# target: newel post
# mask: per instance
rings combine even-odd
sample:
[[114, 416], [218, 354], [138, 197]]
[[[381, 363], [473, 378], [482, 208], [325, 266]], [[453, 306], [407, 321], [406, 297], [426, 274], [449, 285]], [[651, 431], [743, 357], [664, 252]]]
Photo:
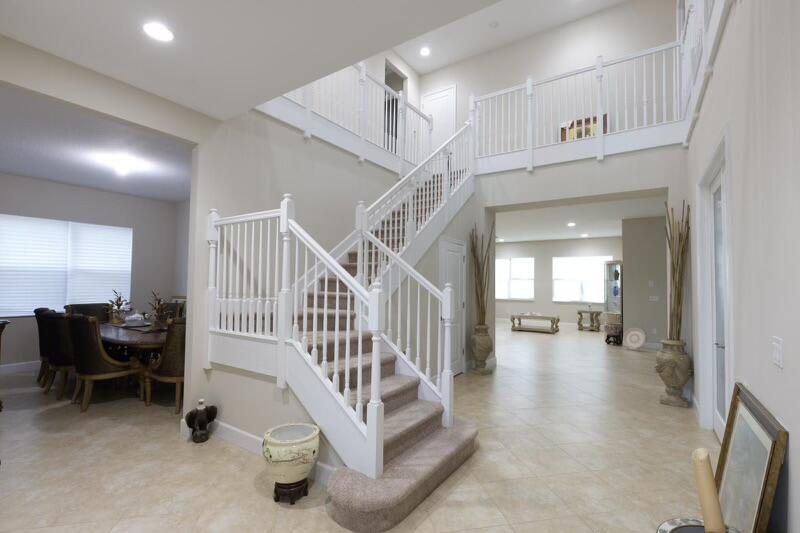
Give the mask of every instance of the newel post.
[[532, 77], [528, 77], [526, 81], [527, 113], [527, 140], [528, 158], [527, 171], [532, 173], [534, 166], [535, 126], [534, 90]]
[[398, 139], [397, 146], [398, 155], [400, 159], [399, 172], [400, 180], [405, 176], [405, 162], [406, 128], [407, 96], [404, 91], [399, 91], [399, 105], [398, 114], [397, 135]]
[[[217, 267], [217, 260], [219, 253], [219, 230], [216, 224], [217, 220], [220, 218], [217, 210], [213, 208], [209, 210], [207, 229], [208, 255], [208, 275], [206, 301], [207, 301], [208, 325], [209, 329], [215, 329], [219, 327], [219, 311], [216, 291]], [[211, 369], [209, 353], [207, 349], [207, 356], [205, 360], [204, 369]]]
[[444, 411], [442, 417], [442, 422], [443, 426], [448, 428], [452, 426], [453, 422], [453, 375], [451, 366], [452, 354], [452, 323], [454, 314], [453, 289], [451, 283], [446, 283], [443, 293], [442, 316], [444, 327], [443, 366], [441, 373], [440, 387]]
[[428, 116], [427, 114], [428, 128], [427, 151], [425, 155], [422, 159], [424, 159], [428, 156], [433, 152], [433, 126], [434, 128], [433, 121], [433, 115], [429, 114]]
[[367, 97], [366, 68], [364, 61], [358, 63], [359, 79], [359, 85], [357, 97], [358, 126], [359, 128], [360, 144], [358, 161], [361, 162], [365, 161], [367, 121], [366, 108]]
[[369, 476], [376, 479], [382, 475], [383, 465], [383, 441], [384, 406], [381, 397], [380, 383], [381, 379], [381, 335], [383, 330], [382, 291], [380, 282], [376, 281], [369, 290], [368, 311], [368, 328], [372, 334], [372, 346], [370, 398], [367, 408], [367, 438], [368, 446], [371, 451], [372, 459], [369, 464]]
[[292, 309], [290, 278], [291, 264], [291, 249], [289, 221], [294, 219], [294, 204], [291, 194], [285, 194], [280, 205], [280, 223], [279, 228], [281, 235], [281, 254], [280, 263], [281, 285], [278, 297], [277, 316], [278, 335], [276, 380], [278, 388], [282, 389], [286, 387], [287, 351], [287, 341], [292, 335]]
[[605, 121], [604, 116], [603, 85], [604, 69], [602, 56], [597, 56], [596, 63], [595, 75], [597, 82], [596, 90], [597, 114], [595, 118], [596, 132], [597, 156], [598, 161], [604, 160], [604, 129]]
[[405, 242], [406, 246], [410, 245], [416, 235], [417, 228], [416, 221], [417, 216], [416, 197], [416, 176], [412, 175], [410, 181], [409, 194], [407, 202], [408, 210], [406, 217]]
[[311, 133], [312, 112], [313, 104], [313, 85], [310, 83], [302, 87], [303, 103], [305, 111], [304, 130], [303, 135], [305, 139], [311, 139]]

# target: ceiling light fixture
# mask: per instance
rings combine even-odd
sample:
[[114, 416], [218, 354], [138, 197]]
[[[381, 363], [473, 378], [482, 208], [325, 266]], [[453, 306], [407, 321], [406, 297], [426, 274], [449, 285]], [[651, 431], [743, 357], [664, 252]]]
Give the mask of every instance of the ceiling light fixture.
[[146, 160], [132, 155], [126, 152], [97, 152], [90, 154], [90, 159], [97, 164], [113, 170], [119, 176], [124, 177], [134, 172], [138, 173], [150, 171], [156, 166], [151, 162]]
[[427, 46], [423, 46], [420, 50], [420, 55], [424, 57], [428, 57], [430, 55], [431, 51], [429, 47]]
[[171, 42], [174, 38], [173, 32], [162, 23], [153, 21], [154, 22], [149, 22], [143, 25], [143, 31], [151, 38], [160, 42]]
[[575, 227], [576, 225], [576, 223], [574, 222], [568, 222], [567, 225], [569, 227]]
[[503, 242], [506, 240], [502, 238], [497, 238], [496, 241], [499, 242]]
[[580, 235], [581, 237], [582, 238], [586, 238], [590, 236], [588, 235], [590, 234], [584, 233]]

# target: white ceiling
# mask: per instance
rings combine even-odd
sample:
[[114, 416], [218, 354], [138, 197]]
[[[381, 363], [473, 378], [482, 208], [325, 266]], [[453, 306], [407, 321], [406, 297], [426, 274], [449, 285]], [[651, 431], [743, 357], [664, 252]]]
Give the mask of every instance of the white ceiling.
[[[417, 72], [423, 74], [489, 50], [497, 48], [531, 35], [589, 15], [625, 1], [621, 0], [504, 0], [399, 45], [393, 49]], [[432, 49], [429, 57], [422, 57], [419, 52], [424, 45]]]
[[[498, 0], [406, 0], [399, 4], [393, 0], [236, 0], [228, 3], [215, 0], [0, 0], [0, 33], [27, 44], [217, 118], [227, 119], [313, 80], [489, 5]], [[161, 21], [172, 29], [176, 39], [170, 43], [158, 43], [143, 35], [142, 24], [153, 20]]]
[[[193, 145], [184, 141], [109, 117], [65, 102], [5, 83], [0, 83], [0, 173], [33, 177], [169, 201], [180, 201], [188, 199], [191, 179], [191, 161]], [[98, 154], [125, 152], [148, 162], [152, 168], [141, 172], [133, 172], [123, 177], [95, 162], [94, 157]]]
[[[497, 212], [496, 217], [496, 236], [507, 242], [551, 240], [580, 238], [581, 234], [586, 233], [590, 238], [603, 237], [617, 237], [622, 235], [622, 219], [665, 215], [666, 194], [655, 192], [646, 196], [616, 200], [605, 199], [597, 201], [588, 200], [577, 204], [537, 207], [520, 210]], [[571, 221], [576, 223], [575, 227], [569, 228], [566, 224]]]

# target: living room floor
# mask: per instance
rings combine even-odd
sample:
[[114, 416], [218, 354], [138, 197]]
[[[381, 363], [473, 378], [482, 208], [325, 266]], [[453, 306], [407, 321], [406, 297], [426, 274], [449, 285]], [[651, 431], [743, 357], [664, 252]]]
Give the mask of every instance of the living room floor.
[[[498, 366], [492, 376], [467, 374], [456, 377], [456, 415], [480, 424], [479, 451], [394, 530], [405, 532], [447, 532], [502, 533], [654, 531], [659, 522], [679, 516], [699, 516], [690, 458], [693, 448], [710, 447], [715, 462], [719, 444], [712, 432], [699, 429], [693, 410], [664, 407], [657, 402], [663, 386], [654, 371], [655, 354], [606, 346], [600, 333], [578, 332], [573, 325], [564, 324], [557, 335], [511, 332], [507, 321], [497, 323]], [[161, 389], [149, 409], [126, 389], [101, 388], [84, 415], [66, 399], [58, 402], [53, 391], [45, 397], [30, 374], [0, 375], [0, 397], [5, 403], [0, 422], [0, 531], [118, 532], [123, 531], [295, 531], [314, 532], [343, 531], [325, 514], [325, 489], [313, 484], [310, 495], [293, 505], [274, 503], [263, 459], [215, 438], [200, 446], [187, 441], [178, 433], [179, 417], [172, 413], [170, 389]]]

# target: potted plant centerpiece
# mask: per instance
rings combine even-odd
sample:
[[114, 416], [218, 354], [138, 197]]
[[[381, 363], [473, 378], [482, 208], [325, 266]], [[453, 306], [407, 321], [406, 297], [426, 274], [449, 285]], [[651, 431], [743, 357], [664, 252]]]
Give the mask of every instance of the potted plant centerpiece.
[[682, 322], [684, 277], [689, 238], [689, 206], [683, 203], [680, 220], [676, 218], [674, 209], [667, 208], [666, 237], [670, 261], [669, 280], [669, 301], [668, 338], [661, 341], [662, 347], [657, 354], [656, 370], [666, 387], [665, 393], [660, 400], [662, 404], [679, 407], [689, 407], [690, 403], [682, 397], [682, 389], [693, 375], [692, 360], [684, 351], [685, 342], [681, 338], [681, 328]]
[[109, 301], [111, 312], [110, 320], [112, 324], [125, 324], [124, 312], [128, 310], [130, 302], [117, 291], [113, 289], [114, 298]]
[[474, 273], [474, 286], [476, 298], [477, 320], [471, 339], [473, 357], [475, 361], [475, 372], [481, 374], [489, 374], [493, 371], [486, 366], [486, 362], [493, 351], [493, 341], [488, 332], [488, 327], [486, 320], [490, 274], [491, 245], [494, 233], [494, 225], [492, 225], [488, 239], [484, 243], [484, 235], [478, 237], [477, 226], [472, 229], [470, 235], [470, 250]]
[[149, 318], [151, 321], [151, 329], [156, 330], [162, 329], [166, 324], [168, 317], [167, 301], [161, 297], [158, 291], [154, 290], [152, 292], [152, 299], [149, 304], [151, 309], [149, 314]]

